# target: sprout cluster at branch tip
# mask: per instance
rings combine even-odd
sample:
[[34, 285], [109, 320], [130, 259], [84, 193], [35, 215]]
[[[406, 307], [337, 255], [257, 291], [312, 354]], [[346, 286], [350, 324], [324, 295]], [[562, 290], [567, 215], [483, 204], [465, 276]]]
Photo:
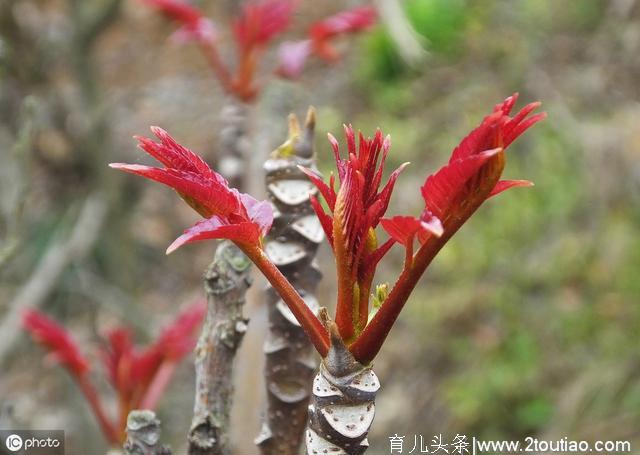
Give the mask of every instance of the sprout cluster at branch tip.
[[[355, 132], [351, 126], [345, 127], [346, 155], [341, 155], [338, 141], [330, 134], [329, 139], [337, 164], [337, 179], [332, 174], [326, 184], [314, 169], [298, 168], [310, 178], [273, 179], [267, 186], [273, 200], [294, 206], [304, 202], [309, 198], [318, 218], [301, 217], [292, 223], [291, 231], [306, 241], [317, 243], [321, 238], [320, 225], [334, 251], [338, 288], [335, 320], [341, 340], [359, 363], [368, 364], [379, 351], [401, 309], [434, 256], [485, 200], [509, 188], [532, 185], [522, 180], [499, 180], [505, 165], [505, 151], [515, 139], [544, 117], [544, 113], [531, 115], [540, 103], [531, 103], [514, 115], [510, 116], [517, 99], [516, 93], [499, 104], [454, 150], [448, 163], [435, 173], [427, 177], [420, 190], [426, 206], [420, 216], [402, 215], [384, 219], [395, 183], [405, 165], [396, 169], [382, 186], [384, 166], [391, 145], [390, 138], [378, 130], [371, 139]], [[198, 155], [181, 146], [164, 131], [156, 128], [154, 132], [160, 139], [160, 144], [141, 137], [141, 148], [159, 160], [166, 168], [119, 164], [113, 167], [158, 181], [172, 187], [195, 209], [206, 218], [198, 223], [169, 247], [169, 252], [186, 243], [200, 240], [225, 238], [235, 242], [262, 272], [306, 333], [320, 354], [326, 357], [330, 344], [327, 329], [297, 290], [277, 267], [295, 263], [306, 255], [303, 244], [273, 240], [264, 244], [264, 237], [271, 227], [273, 216], [271, 205], [267, 201], [260, 202], [229, 187], [227, 181], [210, 169]], [[394, 286], [389, 290], [372, 286], [377, 264], [396, 242], [405, 248], [405, 264]], [[389, 239], [383, 242], [378, 241], [378, 224], [387, 232]], [[328, 214], [317, 198], [317, 194], [322, 196], [328, 209]], [[375, 289], [386, 291], [370, 297]], [[279, 152], [287, 153], [287, 143]]]
[[[229, 187], [228, 182], [207, 166], [199, 156], [180, 145], [163, 130], [153, 129], [161, 143], [140, 138], [141, 148], [159, 160], [165, 168], [118, 164], [112, 167], [152, 179], [174, 188], [187, 203], [205, 217], [169, 247], [169, 251], [193, 241], [224, 238], [233, 241], [267, 278], [272, 287], [270, 316], [273, 329], [265, 344], [267, 356], [295, 352], [294, 360], [308, 373], [312, 365], [304, 349], [296, 349], [287, 327], [301, 327], [323, 359], [313, 384], [306, 441], [308, 453], [362, 454], [368, 446], [367, 435], [375, 413], [375, 396], [380, 384], [369, 365], [379, 351], [404, 305], [424, 272], [440, 249], [487, 199], [509, 188], [532, 185], [526, 180], [500, 180], [505, 164], [505, 151], [518, 136], [545, 117], [544, 113], [531, 115], [540, 103], [531, 103], [512, 117], [511, 112], [517, 99], [517, 93], [499, 104], [454, 150], [448, 163], [427, 178], [420, 190], [426, 206], [420, 216], [402, 215], [384, 219], [395, 183], [405, 165], [393, 171], [383, 186], [384, 165], [391, 146], [390, 137], [377, 130], [371, 139], [355, 132], [351, 126], [345, 126], [346, 155], [341, 155], [338, 141], [329, 134], [337, 168], [337, 180], [332, 173], [327, 184], [312, 166], [309, 136], [301, 139], [297, 120], [290, 123], [290, 137], [266, 164], [268, 193], [275, 207]], [[306, 289], [300, 274], [317, 276], [310, 261], [324, 233], [333, 250], [338, 284], [336, 314], [333, 320]], [[303, 402], [308, 395], [304, 383], [289, 381], [282, 387], [281, 371], [267, 369], [268, 390], [274, 406]], [[405, 248], [405, 264], [394, 286], [372, 286], [377, 265], [395, 243]], [[274, 435], [277, 419], [269, 419], [257, 441], [265, 453], [296, 453], [296, 432], [287, 443], [281, 431]], [[379, 243], [377, 228], [381, 224], [389, 239]], [[300, 162], [293, 168], [291, 160], [297, 151]], [[318, 199], [318, 194], [325, 200], [327, 212]], [[317, 218], [311, 217], [310, 208], [314, 210]], [[266, 237], [272, 227], [273, 235]]]

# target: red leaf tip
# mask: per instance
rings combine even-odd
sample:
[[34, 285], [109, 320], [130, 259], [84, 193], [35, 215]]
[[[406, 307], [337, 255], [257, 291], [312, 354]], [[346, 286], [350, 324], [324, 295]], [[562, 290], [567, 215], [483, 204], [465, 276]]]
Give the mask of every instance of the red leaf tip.
[[67, 329], [62, 326], [55, 321], [39, 311], [32, 309], [27, 309], [22, 316], [22, 323], [23, 327], [33, 338], [38, 343], [45, 347], [49, 352], [54, 360], [61, 364], [71, 372], [76, 377], [82, 376], [90, 370], [89, 363], [80, 350], [79, 346], [73, 339]]
[[230, 187], [227, 181], [219, 174], [212, 170], [200, 156], [180, 144], [165, 130], [153, 125], [150, 130], [158, 138], [159, 143], [145, 137], [137, 137], [139, 147], [164, 165], [163, 168], [134, 164], [112, 163], [110, 167], [145, 177], [173, 188], [193, 208], [205, 219], [188, 230], [167, 248], [168, 255], [181, 245], [199, 240], [227, 238], [238, 243], [251, 244], [260, 244], [260, 238], [268, 232], [273, 219], [273, 213], [268, 203], [259, 201]]

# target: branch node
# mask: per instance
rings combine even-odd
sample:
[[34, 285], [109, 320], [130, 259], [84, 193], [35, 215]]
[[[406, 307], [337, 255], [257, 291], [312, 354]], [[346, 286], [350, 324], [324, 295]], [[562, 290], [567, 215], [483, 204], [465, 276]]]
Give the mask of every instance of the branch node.
[[145, 410], [133, 410], [128, 414], [126, 431], [127, 433], [127, 439], [123, 446], [124, 450], [127, 455], [171, 455], [171, 450], [166, 446], [159, 444], [161, 431], [160, 422], [153, 411]]

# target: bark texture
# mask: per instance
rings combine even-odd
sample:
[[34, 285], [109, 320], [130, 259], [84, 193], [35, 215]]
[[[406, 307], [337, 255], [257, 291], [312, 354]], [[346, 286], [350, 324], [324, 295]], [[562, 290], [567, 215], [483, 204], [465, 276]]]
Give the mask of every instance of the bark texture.
[[334, 324], [330, 321], [328, 324], [331, 335], [331, 346], [327, 357], [323, 359], [318, 372], [313, 382], [313, 391], [311, 403], [309, 407], [309, 419], [306, 437], [307, 454], [358, 455], [364, 453], [369, 446], [367, 436], [375, 414], [375, 398], [380, 386], [378, 378], [369, 366], [365, 366], [356, 361], [343, 343]]
[[[318, 190], [299, 169], [298, 165], [315, 169], [315, 157], [313, 151], [315, 115], [311, 107], [302, 132], [294, 115], [289, 118], [289, 139], [276, 150], [265, 164], [267, 189], [268, 195], [274, 207], [275, 218], [273, 227], [266, 241], [265, 249], [269, 257], [298, 291], [312, 310], [318, 312], [318, 303], [315, 294], [321, 274], [314, 262], [316, 251], [324, 236], [322, 229], [309, 201], [309, 196]], [[264, 347], [266, 358], [265, 374], [267, 393], [267, 409], [260, 435], [255, 439], [262, 455], [298, 455], [302, 442], [310, 393], [311, 381], [316, 367], [315, 352], [307, 337], [291, 312], [273, 289], [268, 287], [266, 294], [268, 305], [268, 332]]]
[[208, 303], [208, 311], [195, 352], [196, 382], [196, 392], [193, 418], [188, 438], [189, 446], [189, 454], [226, 455], [230, 453], [229, 443], [227, 439], [230, 413], [233, 392], [232, 373], [235, 354], [247, 329], [248, 320], [243, 317], [242, 311], [245, 300], [245, 294], [251, 283], [249, 278], [250, 262], [240, 250], [230, 242], [226, 241], [219, 244], [213, 261], [205, 273], [205, 287]]
[[156, 417], [154, 412], [147, 410], [133, 410], [128, 414], [126, 431], [127, 433], [127, 439], [123, 447], [126, 455], [171, 455], [171, 450], [166, 446], [160, 445], [160, 432], [161, 434], [160, 422]]

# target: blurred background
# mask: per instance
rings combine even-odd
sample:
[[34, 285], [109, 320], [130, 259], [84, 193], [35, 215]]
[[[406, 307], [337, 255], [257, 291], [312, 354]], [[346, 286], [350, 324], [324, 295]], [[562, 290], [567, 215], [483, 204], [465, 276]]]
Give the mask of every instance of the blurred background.
[[[263, 62], [264, 89], [252, 108], [251, 151], [258, 164], [285, 138], [287, 113], [303, 114], [310, 103], [319, 110], [316, 145], [320, 169], [327, 173], [334, 166], [325, 132], [341, 137], [341, 124], [349, 123], [371, 135], [378, 126], [393, 137], [389, 168], [408, 160], [412, 163], [399, 180], [389, 213], [420, 213], [422, 201], [418, 189], [426, 176], [440, 166], [460, 139], [498, 102], [518, 90], [522, 104], [540, 99], [549, 117], [510, 147], [505, 177], [535, 181], [535, 188], [512, 190], [485, 204], [437, 257], [411, 299], [374, 365], [382, 383], [369, 454], [389, 454], [389, 435], [405, 435], [405, 446], [413, 447], [414, 435], [461, 434], [487, 439], [522, 439], [530, 434], [544, 439], [629, 440], [640, 454], [640, 3], [636, 0], [589, 0], [561, 2], [550, 0], [409, 0], [399, 3], [378, 1], [380, 9], [399, 7], [407, 22], [384, 15], [377, 26], [345, 42], [342, 59], [333, 66], [311, 61], [297, 82], [272, 78], [276, 49], [270, 50]], [[195, 45], [167, 41], [175, 27], [136, 0], [2, 0], [0, 16], [0, 427], [66, 429], [69, 453], [104, 453], [107, 447], [83, 399], [64, 370], [42, 361], [44, 354], [17, 326], [13, 308], [35, 305], [70, 329], [89, 357], [97, 358], [101, 332], [120, 323], [135, 327], [138, 342], [145, 343], [183, 307], [203, 296], [201, 274], [213, 256], [214, 244], [205, 242], [165, 257], [165, 247], [198, 217], [166, 188], [109, 170], [108, 162], [148, 162], [135, 147], [134, 134], [148, 134], [148, 125], [160, 125], [182, 143], [216, 163], [223, 107], [227, 100]], [[245, 311], [252, 321], [238, 357], [233, 435], [238, 454], [254, 454], [253, 438], [259, 431], [263, 395], [261, 342], [266, 329], [261, 279], [257, 278]], [[191, 419], [194, 381], [191, 357], [180, 367], [159, 408], [164, 438], [179, 454]], [[285, 37], [299, 35], [315, 20], [357, 3], [331, 1], [302, 3]], [[223, 58], [227, 58], [225, 37], [236, 2], [198, 2], [219, 27]], [[334, 275], [329, 248], [324, 244], [319, 255], [325, 275], [319, 296], [322, 304], [334, 302]], [[380, 267], [377, 281], [395, 281], [404, 253], [397, 247]], [[98, 369], [94, 378], [109, 402], [106, 376]], [[259, 193], [263, 176], [253, 170], [248, 179]]]

